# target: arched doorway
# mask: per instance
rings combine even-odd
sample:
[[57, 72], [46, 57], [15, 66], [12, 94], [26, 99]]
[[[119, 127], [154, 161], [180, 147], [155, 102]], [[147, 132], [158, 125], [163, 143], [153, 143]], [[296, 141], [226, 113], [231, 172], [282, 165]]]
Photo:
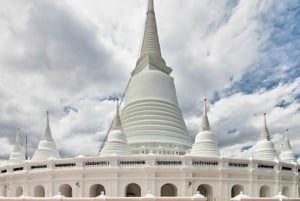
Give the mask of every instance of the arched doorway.
[[270, 191], [270, 187], [265, 185], [261, 187], [259, 193], [259, 197], [270, 197], [271, 195]]
[[213, 191], [211, 186], [207, 184], [201, 184], [203, 185], [199, 185], [197, 189], [197, 191], [200, 191], [198, 192], [207, 198], [207, 201], [209, 201], [213, 200]]
[[16, 188], [16, 197], [18, 197], [22, 195], [23, 195], [23, 187], [19, 186]]
[[141, 189], [139, 185], [134, 183], [130, 183], [132, 184], [127, 185], [125, 192], [126, 197], [140, 197], [141, 195]]
[[41, 185], [37, 185], [36, 187], [35, 185], [34, 192], [34, 197], [45, 197], [45, 190], [43, 186]]
[[161, 196], [164, 197], [166, 196], [175, 197], [177, 196], [177, 187], [175, 185], [168, 183], [166, 184], [164, 184], [161, 188]]
[[66, 197], [72, 197], [72, 187], [68, 184], [64, 184], [59, 187], [59, 191], [61, 194], [62, 195]]
[[3, 192], [2, 196], [5, 197], [7, 197], [7, 189], [8, 191], [6, 184], [3, 188]]
[[103, 192], [104, 192], [105, 195], [105, 190], [104, 186], [103, 186], [99, 184], [95, 184], [91, 186], [89, 192], [89, 197], [96, 197], [100, 195], [102, 191]]
[[240, 192], [244, 191], [244, 190], [243, 186], [239, 185], [234, 185], [231, 190], [231, 196], [232, 198], [240, 194]]
[[285, 185], [282, 189], [282, 195], [284, 195], [288, 197], [289, 197], [289, 188], [286, 186]]

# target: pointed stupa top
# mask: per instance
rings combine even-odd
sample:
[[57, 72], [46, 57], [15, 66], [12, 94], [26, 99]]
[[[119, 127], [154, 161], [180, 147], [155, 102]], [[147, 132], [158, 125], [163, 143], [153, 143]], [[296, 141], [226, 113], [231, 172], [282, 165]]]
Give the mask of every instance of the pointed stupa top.
[[264, 124], [260, 137], [259, 141], [256, 144], [253, 153], [253, 157], [254, 159], [265, 160], [274, 160], [277, 158], [276, 153], [273, 142], [271, 140], [270, 134], [268, 128], [267, 129], [266, 113], [264, 113]]
[[121, 121], [119, 110], [119, 102], [117, 99], [116, 112], [113, 122], [111, 129], [118, 129], [122, 130]]
[[123, 131], [120, 117], [119, 110], [119, 104], [117, 100], [116, 112], [111, 129], [109, 132], [108, 136], [103, 148], [100, 153], [100, 156], [120, 155], [130, 155], [130, 151], [126, 136], [124, 132]]
[[45, 131], [40, 141], [37, 149], [34, 154], [32, 158], [32, 161], [37, 161], [51, 159], [49, 158], [59, 159], [60, 157], [60, 155], [56, 147], [56, 145], [53, 139], [50, 127], [49, 117], [49, 113], [47, 110], [46, 115], [46, 126]]
[[165, 62], [161, 55], [161, 50], [159, 40], [155, 15], [154, 6], [153, 0], [148, 0], [148, 6], [145, 26], [141, 50], [139, 59], [137, 61], [136, 66], [133, 72], [132, 71], [132, 75], [134, 75], [140, 72], [145, 68], [147, 68], [151, 70], [159, 70], [167, 74], [170, 74], [172, 70], [170, 67], [167, 67]]
[[16, 137], [15, 144], [13, 150], [14, 152], [18, 152], [22, 150], [22, 145], [21, 145], [19, 133], [20, 129], [18, 128], [17, 127]]
[[25, 160], [25, 154], [23, 152], [22, 146], [20, 141], [19, 132], [20, 129], [18, 128], [17, 127], [16, 138], [15, 144], [11, 153], [10, 152], [9, 163], [19, 163]]
[[289, 162], [295, 162], [296, 160], [296, 159], [291, 146], [290, 143], [288, 135], [288, 129], [286, 129], [285, 138], [285, 139], [282, 145], [282, 149], [280, 154], [279, 156], [280, 160], [286, 161]]
[[46, 111], [46, 126], [44, 134], [42, 137], [42, 141], [43, 140], [53, 141], [52, 135], [50, 127], [49, 116], [49, 111]]
[[282, 151], [288, 151], [292, 149], [290, 143], [288, 135], [288, 129], [286, 129], [285, 138], [285, 140], [282, 146]]
[[201, 128], [204, 132], [204, 130], [209, 130], [211, 129], [210, 126], [207, 114], [207, 100], [208, 99], [204, 98], [203, 105], [203, 115], [202, 119]]
[[203, 114], [202, 119], [200, 132], [196, 135], [195, 140], [195, 142], [192, 147], [190, 154], [192, 155], [204, 157], [212, 157], [216, 158], [220, 157], [220, 152], [215, 141], [213, 137], [213, 134], [211, 130], [207, 114], [207, 99], [205, 98], [203, 102]]
[[156, 54], [159, 56], [161, 56], [161, 52], [158, 34], [156, 21], [154, 7], [153, 0], [148, 0], [148, 5], [146, 22], [145, 27], [144, 34], [140, 56], [147, 54]]
[[264, 126], [261, 133], [260, 140], [268, 140], [272, 139], [270, 137], [269, 131], [267, 126], [266, 115], [266, 111], [264, 114]]

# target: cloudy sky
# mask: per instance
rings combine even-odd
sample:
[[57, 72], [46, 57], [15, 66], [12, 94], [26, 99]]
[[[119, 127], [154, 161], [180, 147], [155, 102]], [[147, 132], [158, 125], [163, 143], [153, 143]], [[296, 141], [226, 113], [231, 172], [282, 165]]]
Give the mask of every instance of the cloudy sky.
[[[89, 156], [97, 153], [114, 114], [114, 97], [121, 97], [134, 67], [141, 45], [147, 1], [143, 0], [67, 0], [63, 1], [57, 0], [2, 0], [0, 11], [0, 158], [7, 159], [12, 148], [17, 126], [21, 129], [22, 142], [28, 136], [29, 155], [32, 155], [45, 128], [45, 111], [49, 109], [52, 132], [59, 150], [64, 157], [73, 157], [81, 154]], [[162, 53], [167, 63], [173, 70], [179, 102], [192, 138], [198, 133], [202, 110], [202, 99], [206, 96], [209, 100], [209, 116], [216, 140], [224, 155], [232, 157], [249, 157], [263, 125], [263, 113], [267, 111], [269, 131], [279, 153], [285, 129], [288, 128], [292, 146], [296, 154], [300, 155], [300, 24], [300, 0], [277, 1], [273, 0], [155, 0], [155, 6]]]

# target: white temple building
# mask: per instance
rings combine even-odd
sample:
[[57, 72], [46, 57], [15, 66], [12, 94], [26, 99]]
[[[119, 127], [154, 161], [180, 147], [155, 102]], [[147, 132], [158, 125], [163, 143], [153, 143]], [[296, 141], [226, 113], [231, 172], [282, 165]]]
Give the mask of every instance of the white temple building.
[[117, 103], [115, 116], [103, 147], [97, 156], [91, 157], [80, 156], [73, 158], [61, 158], [51, 132], [48, 111], [46, 117], [46, 127], [35, 152], [30, 160], [25, 160], [24, 150], [21, 144], [19, 135], [20, 131], [17, 129], [15, 145], [8, 160], [0, 165], [0, 197], [42, 197], [60, 199], [64, 197], [83, 198], [97, 197], [102, 199], [117, 198], [121, 200], [126, 197], [140, 197], [147, 200], [151, 199], [164, 200], [164, 197], [177, 197], [173, 200], [199, 200], [220, 201], [243, 197], [275, 197], [279, 191], [284, 198], [299, 197], [300, 193], [300, 166], [296, 161], [289, 139], [287, 130], [280, 155], [276, 153], [267, 124], [267, 117], [265, 113], [262, 119], [262, 129], [261, 134], [257, 133], [257, 141], [251, 158], [227, 158], [222, 156], [215, 139], [218, 138], [209, 122], [209, 112], [207, 108], [208, 101], [204, 98], [202, 120], [198, 119], [200, 130], [194, 140], [190, 139], [178, 102], [173, 77], [169, 76], [173, 70], [167, 66], [161, 52], [154, 9], [153, 0], [148, 0], [148, 6], [145, 27], [140, 55], [132, 72], [128, 87], [122, 104]]

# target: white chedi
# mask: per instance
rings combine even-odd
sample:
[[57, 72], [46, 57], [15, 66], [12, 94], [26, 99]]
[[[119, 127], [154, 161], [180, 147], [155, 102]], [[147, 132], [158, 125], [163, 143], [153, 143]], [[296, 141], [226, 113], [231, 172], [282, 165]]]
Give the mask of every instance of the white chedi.
[[61, 158], [59, 153], [56, 147], [56, 145], [53, 139], [50, 127], [49, 118], [49, 113], [48, 110], [46, 114], [47, 118], [46, 123], [46, 128], [44, 134], [41, 139], [39, 143], [38, 147], [34, 154], [32, 158], [32, 161], [38, 161], [52, 159], [59, 159]]
[[124, 98], [124, 107], [121, 114], [122, 122], [122, 126], [127, 137], [129, 145], [133, 154], [148, 153], [153, 153], [157, 154], [157, 150], [160, 146], [164, 149], [158, 154], [173, 154], [173, 149], [178, 148], [178, 154], [182, 155], [191, 148], [192, 143], [185, 124], [182, 113], [178, 105], [174, 80], [170, 75], [172, 69], [167, 66], [161, 54], [160, 46], [154, 9], [153, 0], [149, 0], [144, 33], [140, 55], [135, 68], [132, 72], [132, 76], [128, 85]]
[[194, 155], [204, 157], [220, 157], [220, 152], [215, 141], [213, 137], [213, 134], [211, 130], [207, 114], [207, 108], [206, 103], [207, 99], [204, 99], [203, 114], [200, 132], [196, 135], [195, 142], [192, 147], [192, 149], [190, 155]]
[[264, 126], [262, 130], [260, 138], [256, 145], [255, 145], [253, 153], [253, 159], [264, 160], [272, 160], [270, 161], [277, 159], [276, 151], [273, 143], [271, 140], [270, 134], [267, 126], [266, 117], [266, 113], [264, 113]]
[[8, 162], [8, 163], [12, 164], [16, 163], [20, 163], [24, 161], [25, 159], [25, 155], [23, 151], [23, 148], [20, 141], [19, 130], [19, 128], [17, 128], [17, 130], [15, 144], [11, 153], [10, 152], [10, 156]]
[[296, 160], [295, 156], [291, 147], [288, 135], [288, 130], [287, 128], [285, 135], [285, 139], [282, 145], [282, 149], [280, 155], [279, 154], [279, 159], [286, 162], [295, 162]]
[[120, 117], [119, 112], [119, 106], [117, 102], [117, 107], [116, 112], [112, 125], [111, 129], [109, 132], [107, 139], [104, 146], [102, 150], [100, 150], [100, 156], [120, 155], [129, 155], [131, 154], [130, 151], [125, 133], [123, 131]]

